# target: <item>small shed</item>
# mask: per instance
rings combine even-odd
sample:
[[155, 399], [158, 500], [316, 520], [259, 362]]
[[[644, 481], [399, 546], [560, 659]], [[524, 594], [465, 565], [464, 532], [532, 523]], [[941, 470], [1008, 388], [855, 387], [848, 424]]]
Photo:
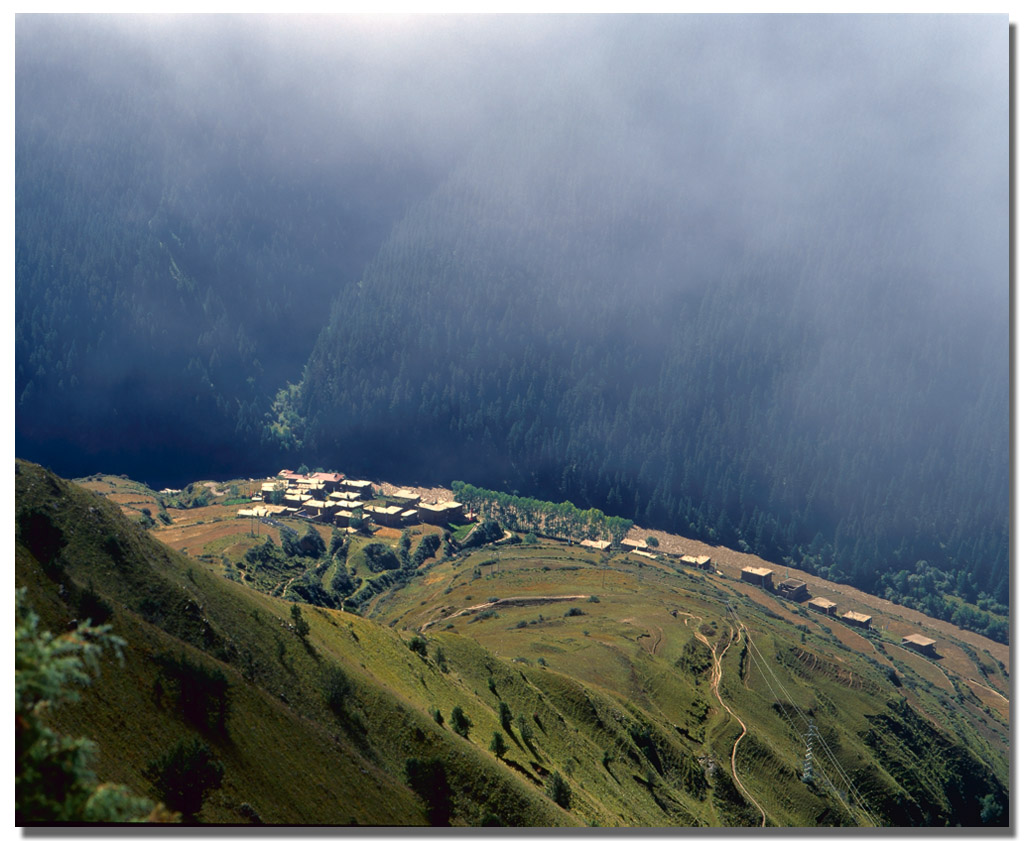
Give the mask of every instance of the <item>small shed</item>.
[[806, 583], [801, 580], [792, 578], [782, 581], [777, 588], [780, 596], [795, 601], [803, 601], [808, 597], [808, 593]]
[[745, 567], [741, 572], [741, 580], [750, 583], [769, 589], [772, 589], [772, 577], [773, 571], [769, 568], [765, 568]]
[[936, 641], [918, 634], [912, 634], [904, 637], [902, 641], [903, 645], [928, 656], [936, 656], [937, 653], [935, 647]]
[[824, 614], [833, 616], [836, 614], [837, 604], [821, 597], [814, 597], [808, 603], [808, 607]]
[[870, 615], [860, 613], [852, 611], [842, 614], [841, 619], [849, 624], [864, 628], [870, 628], [872, 619]]

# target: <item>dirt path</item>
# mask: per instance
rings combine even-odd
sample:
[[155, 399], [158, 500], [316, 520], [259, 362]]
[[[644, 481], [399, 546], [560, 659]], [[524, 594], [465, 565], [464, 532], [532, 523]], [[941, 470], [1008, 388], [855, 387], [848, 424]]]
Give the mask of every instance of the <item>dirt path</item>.
[[519, 607], [556, 602], [590, 598], [585, 594], [579, 595], [547, 596], [526, 596], [502, 598], [495, 601], [490, 601], [467, 607], [447, 616], [443, 616], [427, 622], [421, 626], [420, 633], [443, 619], [450, 620], [462, 615], [489, 608], [504, 607]]
[[734, 640], [739, 638], [739, 633], [730, 629], [729, 641], [720, 653], [716, 653], [715, 648], [706, 637], [698, 631], [693, 632], [695, 636], [708, 647], [712, 656], [711, 688], [721, 706], [740, 724], [742, 731], [734, 743], [731, 756], [731, 768], [734, 781], [737, 787], [760, 812], [762, 816], [762, 822], [761, 827], [765, 827], [767, 818], [765, 811], [744, 786], [740, 780], [736, 768], [736, 753], [740, 742], [747, 733], [747, 728], [745, 724], [731, 709], [723, 700], [720, 693], [720, 685], [722, 674], [722, 659]]

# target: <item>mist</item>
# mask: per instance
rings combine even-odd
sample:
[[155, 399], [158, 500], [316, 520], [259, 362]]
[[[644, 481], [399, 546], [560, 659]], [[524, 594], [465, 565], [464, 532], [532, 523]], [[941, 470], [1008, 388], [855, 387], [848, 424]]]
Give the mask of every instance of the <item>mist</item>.
[[861, 579], [868, 586], [891, 559], [972, 570], [991, 592], [1005, 584], [1009, 517], [1009, 54], [1006, 16], [583, 15], [519, 16], [19, 16], [16, 25], [16, 450], [63, 473], [128, 472], [158, 484], [262, 472], [304, 460], [368, 475], [397, 470], [426, 483], [462, 479], [607, 508], [610, 513]]

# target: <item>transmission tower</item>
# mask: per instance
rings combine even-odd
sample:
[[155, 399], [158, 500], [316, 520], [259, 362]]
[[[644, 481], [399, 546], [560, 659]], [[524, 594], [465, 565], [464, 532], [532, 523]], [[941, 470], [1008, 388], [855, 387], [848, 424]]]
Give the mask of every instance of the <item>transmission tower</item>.
[[812, 781], [814, 777], [813, 768], [813, 745], [814, 739], [818, 737], [815, 723], [813, 718], [811, 718], [808, 731], [805, 735], [805, 743], [806, 749], [803, 767], [802, 782], [807, 783]]

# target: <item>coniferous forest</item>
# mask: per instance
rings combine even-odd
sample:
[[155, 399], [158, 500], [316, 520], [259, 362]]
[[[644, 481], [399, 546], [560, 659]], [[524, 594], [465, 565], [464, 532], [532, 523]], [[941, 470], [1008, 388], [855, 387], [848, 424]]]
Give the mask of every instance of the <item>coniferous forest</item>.
[[121, 471], [159, 486], [216, 475], [256, 475], [302, 461], [358, 475], [446, 485], [453, 481], [575, 506], [747, 551], [877, 593], [1004, 640], [1009, 594], [1009, 408], [1008, 45], [1005, 17], [597, 17], [421, 20], [393, 30], [342, 19], [314, 27], [240, 17], [165, 21], [20, 16], [16, 32], [16, 451], [65, 475]]

